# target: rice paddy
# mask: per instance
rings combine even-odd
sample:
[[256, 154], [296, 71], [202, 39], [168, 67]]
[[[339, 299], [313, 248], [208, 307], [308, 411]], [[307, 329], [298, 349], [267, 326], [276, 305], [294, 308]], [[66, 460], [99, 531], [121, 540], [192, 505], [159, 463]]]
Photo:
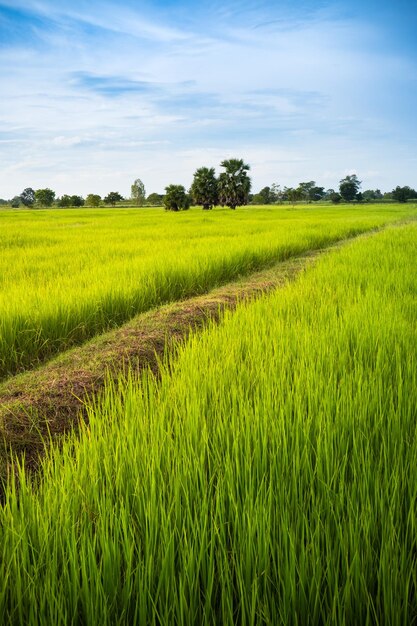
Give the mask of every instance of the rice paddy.
[[208, 216], [196, 210], [177, 215], [167, 214], [160, 210], [86, 210], [0, 211], [0, 379], [34, 366], [60, 352], [160, 304], [203, 292], [241, 275], [308, 250], [324, 247], [330, 243], [382, 225], [415, 212], [413, 206], [385, 205], [376, 207], [307, 207], [294, 209], [287, 207], [247, 208], [234, 212], [218, 209]]
[[[417, 251], [417, 226], [411, 223], [375, 233], [328, 253], [289, 286], [226, 315], [221, 323], [195, 335], [162, 365], [158, 379], [150, 372], [112, 384], [87, 407], [88, 419], [79, 436], [70, 437], [60, 449], [51, 449], [43, 463], [39, 481], [32, 482], [21, 467], [18, 492], [12, 478], [0, 516], [1, 551], [0, 612], [4, 624], [246, 624], [391, 624], [411, 624], [417, 622], [417, 367], [417, 274], [413, 268]], [[243, 212], [233, 225], [228, 214], [215, 215], [191, 238], [198, 217], [190, 214], [181, 224], [170, 216], [163, 244], [139, 237], [132, 227], [133, 212], [120, 217], [134, 269], [149, 267], [165, 249], [166, 284], [180, 291], [157, 290], [141, 304], [147, 307], [248, 270], [254, 266], [329, 242], [401, 217], [395, 207], [373, 212], [363, 209], [325, 210], [314, 216], [312, 210]], [[123, 263], [112, 265], [100, 235], [89, 264], [79, 270], [104, 280], [95, 294], [115, 293], [119, 274], [124, 299], [133, 306], [134, 271], [121, 275]], [[51, 240], [49, 259], [61, 245], [56, 229], [45, 233]], [[61, 311], [71, 310], [71, 292], [61, 302]], [[115, 268], [111, 281], [97, 268]], [[81, 254], [73, 250], [69, 267], [75, 267]], [[86, 284], [80, 301], [88, 302], [91, 295]], [[94, 217], [86, 232], [96, 229]], [[135, 244], [144, 254], [135, 258]], [[221, 230], [220, 243], [213, 235]]]

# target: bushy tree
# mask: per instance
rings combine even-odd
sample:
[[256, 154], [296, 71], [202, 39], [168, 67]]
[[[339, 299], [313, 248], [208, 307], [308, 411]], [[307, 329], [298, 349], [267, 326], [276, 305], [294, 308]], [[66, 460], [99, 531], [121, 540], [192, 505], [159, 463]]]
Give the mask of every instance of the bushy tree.
[[397, 186], [391, 193], [393, 199], [398, 202], [404, 203], [410, 199], [417, 198], [417, 192], [413, 189], [408, 186], [401, 187]]
[[322, 200], [325, 194], [324, 187], [316, 186], [315, 186], [311, 189], [310, 194], [310, 196], [312, 201], [318, 201]]
[[32, 206], [35, 202], [35, 191], [31, 188], [25, 188], [21, 194], [20, 195], [21, 202], [26, 206], [28, 207]]
[[363, 191], [362, 196], [364, 201], [369, 202], [375, 200], [379, 200], [383, 198], [383, 196], [380, 190], [378, 189], [374, 190], [370, 189]]
[[131, 198], [137, 206], [143, 206], [145, 202], [146, 197], [146, 193], [144, 183], [140, 179], [136, 179], [131, 186]]
[[262, 204], [266, 205], [271, 204], [272, 200], [271, 197], [271, 187], [267, 186], [263, 187], [256, 196], [258, 196], [261, 201], [260, 204]]
[[171, 184], [165, 188], [166, 193], [163, 200], [165, 208], [165, 210], [177, 211], [189, 209], [191, 203], [190, 198], [185, 189], [183, 185], [175, 185]]
[[55, 197], [55, 192], [48, 188], [43, 189], [39, 189], [35, 191], [35, 196], [36, 204], [43, 207], [49, 207], [53, 204]]
[[299, 184], [298, 189], [301, 200], [305, 202], [312, 202], [317, 201], [322, 199], [325, 194], [323, 187], [317, 186], [315, 181], [309, 181], [307, 182], [303, 182]]
[[292, 203], [293, 207], [294, 206], [296, 202], [302, 199], [300, 188], [286, 188], [286, 197], [288, 201]]
[[211, 210], [218, 202], [218, 181], [217, 181], [214, 168], [201, 167], [196, 170], [194, 174], [193, 182], [190, 189], [190, 194], [192, 197], [194, 204], [202, 206], [203, 210]]
[[115, 206], [117, 202], [118, 202], [124, 199], [123, 198], [119, 192], [110, 192], [103, 200], [105, 204], [108, 204], [112, 206]]
[[71, 198], [69, 195], [65, 194], [64, 193], [57, 201], [57, 203], [58, 207], [62, 208], [66, 208], [71, 206]]
[[310, 202], [313, 200], [312, 193], [313, 188], [314, 189], [315, 185], [315, 181], [311, 181], [307, 182], [301, 182], [297, 188], [299, 199], [305, 202]]
[[259, 193], [253, 194], [249, 194], [248, 199], [251, 205], [263, 205], [265, 204], [263, 196], [259, 191]]
[[374, 190], [368, 189], [364, 191], [363, 190], [362, 196], [364, 201], [369, 202], [373, 200], [375, 200], [375, 194]]
[[153, 193], [152, 193], [147, 197], [146, 202], [149, 206], [163, 206], [163, 200], [164, 196], [155, 192]]
[[84, 206], [85, 202], [84, 198], [82, 196], [76, 195], [71, 195], [70, 200], [72, 208], [73, 207], [80, 207]]
[[342, 196], [338, 193], [334, 191], [333, 191], [329, 194], [329, 198], [331, 202], [335, 204], [339, 204], [341, 202], [342, 198]]
[[83, 198], [81, 196], [75, 195], [69, 195], [65, 194], [59, 198], [57, 202], [58, 206], [62, 208], [73, 207], [79, 207], [84, 206], [85, 202]]
[[222, 206], [228, 206], [232, 209], [236, 209], [237, 206], [248, 204], [248, 198], [251, 188], [251, 180], [248, 174], [250, 166], [241, 159], [230, 159], [222, 161], [221, 167], [225, 168], [225, 172], [221, 173], [218, 180], [219, 200]]
[[21, 200], [20, 196], [14, 196], [10, 202], [11, 207], [14, 208], [19, 208], [20, 204], [21, 204]]
[[361, 186], [361, 182], [355, 174], [349, 175], [340, 181], [339, 186], [339, 191], [342, 198], [347, 202], [354, 201]]
[[270, 188], [270, 199], [271, 203], [282, 203], [283, 199], [283, 192], [281, 189], [280, 185], [273, 183]]
[[85, 201], [85, 205], [89, 207], [99, 207], [101, 203], [101, 196], [97, 194], [88, 194]]

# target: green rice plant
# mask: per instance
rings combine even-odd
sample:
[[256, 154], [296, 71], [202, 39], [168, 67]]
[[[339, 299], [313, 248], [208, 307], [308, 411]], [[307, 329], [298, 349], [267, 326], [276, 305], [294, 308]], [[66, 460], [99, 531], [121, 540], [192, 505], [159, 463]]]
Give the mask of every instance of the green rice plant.
[[416, 206], [383, 205], [383, 207], [315, 208], [247, 208], [234, 212], [219, 209], [207, 216], [195, 210], [182, 215], [167, 214], [160, 210], [90, 210], [0, 211], [0, 379], [46, 360], [58, 352], [111, 328], [154, 306], [202, 292], [244, 274], [306, 251], [324, 247], [333, 242], [414, 214]]
[[246, 624], [339, 624], [411, 624], [417, 621], [417, 366], [417, 275], [413, 267], [417, 249], [417, 225], [392, 229], [354, 242], [326, 256], [288, 287], [225, 316], [223, 323], [192, 337], [164, 366], [157, 382], [150, 373], [109, 385], [103, 397], [89, 408], [88, 420], [79, 438], [69, 438], [61, 450], [51, 451], [43, 464], [43, 479], [33, 487], [21, 467], [19, 495], [12, 481], [0, 514], [1, 540], [0, 613], [3, 624]]

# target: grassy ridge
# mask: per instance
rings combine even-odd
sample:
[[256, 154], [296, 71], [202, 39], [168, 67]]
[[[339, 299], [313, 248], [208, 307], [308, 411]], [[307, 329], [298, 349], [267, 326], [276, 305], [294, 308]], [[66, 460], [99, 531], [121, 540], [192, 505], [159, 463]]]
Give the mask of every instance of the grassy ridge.
[[90, 422], [79, 442], [70, 442], [45, 463], [45, 480], [35, 493], [24, 481], [19, 500], [11, 488], [1, 516], [2, 538], [0, 605], [4, 623], [105, 624], [410, 624], [417, 619], [417, 446], [416, 429], [417, 347], [415, 336], [417, 277], [413, 265], [417, 250], [417, 227], [396, 228], [355, 243], [324, 258], [291, 287], [227, 316], [223, 324], [193, 338], [174, 362], [168, 364], [158, 384], [148, 375], [139, 384], [129, 381], [116, 389], [109, 388], [100, 405], [90, 410]]
[[0, 379], [13, 374], [123, 322], [153, 306], [205, 291], [238, 276], [309, 249], [322, 247], [331, 242], [416, 212], [416, 206], [336, 208], [331, 207], [242, 209], [235, 213], [228, 210], [217, 210], [208, 216], [197, 210], [175, 215], [153, 210], [133, 210], [5, 211], [0, 213]]

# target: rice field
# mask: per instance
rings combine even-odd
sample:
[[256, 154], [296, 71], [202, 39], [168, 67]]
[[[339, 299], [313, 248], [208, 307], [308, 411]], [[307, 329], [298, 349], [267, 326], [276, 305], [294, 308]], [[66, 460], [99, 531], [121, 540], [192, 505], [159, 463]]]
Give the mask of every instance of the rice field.
[[135, 315], [157, 305], [202, 292], [236, 277], [275, 262], [385, 224], [416, 213], [416, 206], [385, 205], [374, 207], [285, 207], [243, 208], [236, 211], [217, 209], [208, 215], [197, 209], [175, 216], [160, 210], [78, 210], [0, 211], [0, 379], [36, 365], [63, 350], [124, 322]]
[[[33, 487], [22, 468], [19, 495], [11, 484], [0, 516], [1, 539], [0, 614], [3, 624], [126, 624], [179, 625], [412, 624], [417, 622], [417, 351], [416, 330], [417, 308], [417, 224], [393, 228], [353, 242], [324, 256], [292, 284], [225, 317], [222, 323], [196, 335], [164, 364], [158, 381], [150, 373], [109, 386], [101, 399], [89, 404], [87, 424], [78, 438], [70, 438], [60, 450], [52, 450], [43, 464], [42, 480]], [[262, 211], [264, 231], [253, 234], [257, 255], [265, 239], [267, 254], [289, 254], [305, 245], [372, 224], [372, 216], [357, 212], [345, 226], [324, 221], [316, 229], [305, 210], [282, 220]], [[242, 212], [240, 228], [250, 229], [251, 216]], [[237, 258], [250, 243], [232, 247]], [[295, 237], [282, 231], [284, 221]], [[233, 229], [227, 215], [222, 226]], [[183, 227], [193, 229], [193, 217]]]

